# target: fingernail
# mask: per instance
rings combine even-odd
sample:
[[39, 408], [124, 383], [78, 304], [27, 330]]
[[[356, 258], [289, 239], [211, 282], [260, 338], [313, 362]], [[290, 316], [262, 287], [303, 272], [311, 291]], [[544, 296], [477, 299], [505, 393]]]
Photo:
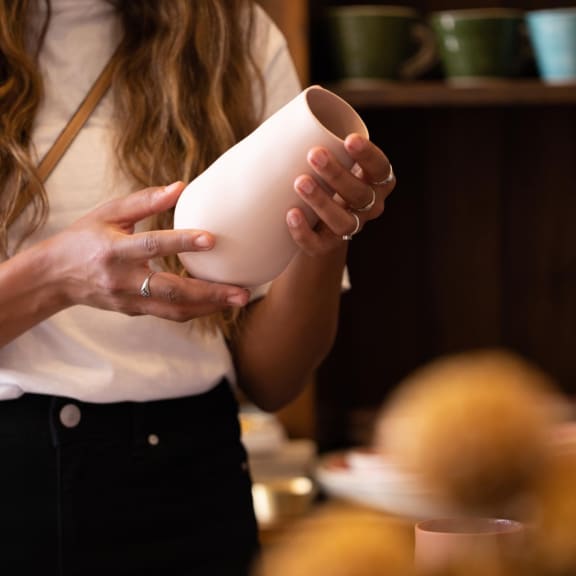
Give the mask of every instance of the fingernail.
[[208, 248], [212, 246], [212, 239], [206, 234], [200, 234], [194, 238], [194, 245], [199, 248]]
[[292, 211], [288, 213], [287, 218], [288, 225], [293, 228], [297, 228], [301, 223], [301, 219], [299, 214], [296, 212], [292, 212]]
[[349, 137], [347, 141], [348, 147], [354, 151], [359, 152], [363, 150], [365, 146], [365, 140], [360, 137], [356, 135], [352, 135], [354, 136]]
[[182, 181], [176, 181], [169, 185], [164, 187], [164, 192], [169, 194], [175, 191], [182, 185]]
[[298, 190], [304, 194], [309, 195], [314, 191], [315, 185], [313, 181], [311, 179], [307, 178], [303, 178], [297, 182], [297, 186]]
[[239, 293], [232, 294], [227, 297], [227, 303], [232, 306], [243, 306], [247, 304], [248, 300], [248, 292], [241, 292]]
[[322, 150], [316, 150], [311, 156], [310, 160], [312, 164], [319, 168], [323, 168], [327, 165], [328, 161], [328, 157], [326, 153]]

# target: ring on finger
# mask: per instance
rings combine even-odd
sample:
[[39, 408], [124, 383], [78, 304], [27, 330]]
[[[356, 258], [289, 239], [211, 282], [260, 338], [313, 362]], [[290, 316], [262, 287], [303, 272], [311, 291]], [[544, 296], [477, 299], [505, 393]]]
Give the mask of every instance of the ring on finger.
[[372, 183], [373, 186], [377, 186], [384, 185], [391, 183], [395, 177], [392, 165], [390, 163], [389, 168], [389, 173], [387, 177], [382, 180], [378, 181]]
[[350, 241], [354, 235], [358, 233], [360, 229], [361, 224], [360, 223], [360, 219], [357, 214], [353, 213], [355, 212], [350, 212], [350, 213], [353, 217], [355, 221], [355, 225], [354, 229], [350, 232], [343, 235], [342, 236], [342, 240], [345, 241]]
[[357, 212], [366, 212], [371, 210], [374, 206], [376, 202], [376, 192], [373, 186], [369, 186], [370, 189], [372, 194], [370, 200], [363, 206], [359, 208], [358, 208], [353, 209]]
[[140, 288], [140, 295], [147, 298], [152, 296], [151, 290], [150, 287], [150, 281], [152, 277], [155, 273], [154, 271], [151, 271], [147, 276], [143, 282]]

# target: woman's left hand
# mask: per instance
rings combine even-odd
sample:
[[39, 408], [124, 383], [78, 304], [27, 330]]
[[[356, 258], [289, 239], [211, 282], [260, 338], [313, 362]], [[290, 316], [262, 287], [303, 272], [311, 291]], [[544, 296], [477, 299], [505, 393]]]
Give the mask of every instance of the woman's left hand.
[[355, 164], [352, 170], [345, 168], [326, 148], [316, 147], [308, 152], [308, 161], [313, 170], [326, 185], [328, 190], [310, 175], [301, 175], [295, 181], [295, 188], [300, 197], [314, 210], [319, 220], [314, 228], [310, 227], [302, 210], [295, 208], [290, 210], [287, 215], [287, 222], [294, 241], [309, 255], [324, 255], [342, 245], [343, 241], [349, 240], [362, 229], [366, 222], [380, 216], [384, 210], [385, 200], [395, 187], [396, 181], [390, 162], [384, 153], [374, 144], [358, 134], [351, 134], [345, 140], [345, 148]]
[[344, 269], [346, 262], [348, 239], [360, 230], [366, 223], [382, 215], [386, 197], [392, 192], [395, 182], [390, 163], [384, 153], [371, 142], [357, 134], [350, 134], [345, 141], [345, 147], [354, 164], [352, 169], [348, 169], [323, 147], [312, 148], [307, 155], [312, 172], [298, 176], [294, 183], [296, 192], [314, 212], [318, 218], [316, 225], [311, 227], [302, 208], [289, 209], [286, 218], [291, 235], [301, 249], [282, 274], [276, 278], [266, 296], [251, 303], [243, 319], [243, 328], [235, 342], [236, 364], [242, 385], [252, 400], [266, 410], [277, 410], [301, 391], [315, 367], [319, 366], [331, 348], [338, 329], [338, 317]]

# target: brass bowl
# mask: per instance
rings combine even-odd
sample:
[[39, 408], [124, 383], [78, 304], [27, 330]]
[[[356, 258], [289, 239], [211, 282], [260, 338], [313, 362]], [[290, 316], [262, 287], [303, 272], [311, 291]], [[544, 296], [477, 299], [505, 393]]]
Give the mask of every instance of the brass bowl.
[[311, 478], [304, 476], [296, 476], [292, 477], [277, 477], [265, 479], [259, 479], [253, 483], [252, 493], [256, 517], [261, 528], [269, 528], [303, 515], [308, 512], [313, 504], [317, 494], [317, 486]]

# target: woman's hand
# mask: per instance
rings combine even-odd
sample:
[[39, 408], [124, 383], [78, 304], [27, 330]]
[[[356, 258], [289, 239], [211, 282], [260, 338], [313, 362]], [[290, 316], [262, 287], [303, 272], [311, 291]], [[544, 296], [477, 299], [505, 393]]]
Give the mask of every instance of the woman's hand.
[[143, 295], [140, 289], [150, 273], [149, 260], [188, 251], [204, 251], [213, 248], [214, 238], [206, 232], [197, 230], [162, 230], [134, 233], [135, 223], [173, 207], [184, 187], [180, 181], [169, 186], [149, 188], [109, 202], [93, 210], [70, 227], [46, 241], [50, 260], [53, 268], [52, 280], [57, 283], [60, 294], [67, 305], [82, 304], [132, 315], [149, 314], [164, 318], [181, 321], [213, 313], [231, 306], [243, 306], [248, 302], [249, 292], [239, 287], [212, 283], [165, 272], [152, 273], [147, 284], [149, 296]]
[[312, 229], [309, 225], [302, 210], [296, 208], [289, 211], [287, 215], [287, 222], [293, 238], [306, 254], [313, 256], [325, 254], [341, 246], [343, 240], [348, 240], [362, 229], [366, 222], [380, 216], [384, 209], [385, 200], [395, 187], [396, 181], [390, 162], [382, 151], [370, 141], [357, 134], [350, 134], [345, 141], [345, 146], [348, 153], [355, 162], [354, 168], [350, 170], [341, 165], [335, 157], [325, 148], [313, 148], [308, 155], [308, 163], [329, 189], [325, 189], [310, 175], [302, 175], [295, 180], [295, 188], [300, 197], [311, 207], [319, 218], [319, 223]]
[[372, 143], [356, 134], [346, 137], [345, 146], [355, 163], [353, 170], [346, 169], [324, 148], [311, 149], [308, 158], [311, 166], [325, 184], [321, 187], [315, 179], [307, 175], [299, 176], [294, 183], [296, 191], [314, 211], [319, 219], [314, 229], [310, 227], [302, 210], [295, 208], [287, 212], [287, 221], [292, 236], [301, 249], [282, 274], [274, 280], [265, 298], [253, 302], [243, 320], [243, 327], [233, 343], [239, 385], [255, 403], [265, 410], [277, 410], [297, 395], [332, 347], [337, 332], [343, 270], [346, 263], [346, 237], [354, 234], [368, 221], [382, 215], [385, 200], [395, 186], [395, 180], [390, 163], [382, 151]]

